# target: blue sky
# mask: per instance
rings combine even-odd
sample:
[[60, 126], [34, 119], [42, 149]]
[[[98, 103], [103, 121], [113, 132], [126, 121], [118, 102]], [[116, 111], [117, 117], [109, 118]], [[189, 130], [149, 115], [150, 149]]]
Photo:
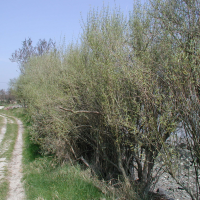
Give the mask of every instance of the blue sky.
[[0, 70], [0, 90], [3, 89], [7, 90], [10, 79], [17, 78], [19, 75], [19, 70], [16, 63], [12, 63], [9, 59], [14, 51], [22, 47], [22, 41], [30, 37], [35, 45], [39, 39], [44, 39], [49, 40], [50, 38], [59, 43], [65, 36], [66, 45], [72, 41], [72, 39], [76, 41], [81, 33], [81, 27], [82, 19], [86, 22], [87, 14], [91, 9], [96, 8], [101, 9], [105, 4], [105, 6], [109, 5], [110, 8], [119, 7], [123, 13], [128, 15], [129, 11], [133, 9], [133, 0], [64, 0], [0, 0]]

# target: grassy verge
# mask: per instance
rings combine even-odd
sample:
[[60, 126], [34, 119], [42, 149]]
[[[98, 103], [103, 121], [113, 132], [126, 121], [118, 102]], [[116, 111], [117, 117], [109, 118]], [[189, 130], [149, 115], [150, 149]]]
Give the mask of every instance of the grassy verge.
[[[8, 189], [8, 180], [7, 182], [6, 178], [1, 178], [0, 181], [0, 195], [1, 193], [0, 198], [0, 200], [6, 199], [6, 197]], [[0, 131], [3, 125], [3, 117], [0, 116]], [[2, 174], [3, 173], [3, 175], [1, 174], [2, 175], [0, 176], [6, 175], [5, 174], [6, 172], [1, 169], [1, 172]], [[0, 145], [0, 152], [2, 151], [2, 147]], [[2, 164], [2, 161], [1, 162]]]
[[38, 154], [38, 147], [31, 143], [28, 129], [27, 127], [31, 125], [26, 121], [25, 117], [21, 111], [19, 111], [23, 109], [15, 109], [17, 110], [8, 111], [9, 115], [14, 115], [21, 118], [23, 120], [25, 127], [23, 136], [24, 140], [23, 157], [23, 161], [24, 183], [27, 198], [28, 200], [37, 199], [43, 199], [47, 200], [56, 199], [66, 200], [67, 199], [78, 200], [101, 199], [106, 198], [99, 189], [95, 187], [91, 180], [89, 176], [90, 173], [87, 170], [83, 172], [78, 165], [76, 166], [72, 166], [64, 164], [62, 165], [58, 165], [57, 162], [50, 157], [43, 157]]
[[25, 186], [27, 193], [28, 199], [71, 199], [75, 200], [84, 199], [99, 199], [102, 197], [101, 193], [92, 183], [87, 180], [84, 180], [80, 175], [80, 171], [77, 167], [67, 166], [67, 165], [60, 167], [53, 167], [54, 165], [52, 161], [45, 158], [40, 158], [33, 162], [29, 167], [30, 171], [26, 173], [25, 178], [26, 182]]
[[18, 129], [18, 125], [15, 123], [12, 124], [8, 122], [7, 126], [7, 130], [0, 146], [3, 151], [2, 153], [1, 151], [0, 157], [2, 158], [6, 158], [7, 162], [8, 160], [9, 162], [12, 157], [12, 153], [14, 149], [15, 142], [17, 137]]
[[9, 184], [8, 182], [5, 178], [1, 180], [0, 183], [0, 200], [6, 200], [7, 192], [8, 194]]
[[1, 131], [1, 127], [3, 122], [3, 117], [0, 116], [0, 129]]

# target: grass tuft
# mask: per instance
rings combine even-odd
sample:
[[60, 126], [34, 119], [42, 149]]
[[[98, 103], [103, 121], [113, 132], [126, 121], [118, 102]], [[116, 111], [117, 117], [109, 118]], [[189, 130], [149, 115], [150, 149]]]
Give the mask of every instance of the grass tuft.
[[4, 179], [1, 179], [0, 186], [0, 200], [5, 200], [6, 198], [9, 186], [9, 184], [8, 180]]
[[30, 164], [30, 171], [25, 176], [25, 186], [27, 193], [28, 199], [34, 199], [38, 198], [49, 199], [88, 199], [100, 199], [104, 195], [92, 184], [93, 183], [83, 179], [80, 175], [80, 168], [78, 167], [70, 166], [66, 165], [58, 167], [54, 167], [54, 166], [50, 160], [45, 158], [39, 158]]

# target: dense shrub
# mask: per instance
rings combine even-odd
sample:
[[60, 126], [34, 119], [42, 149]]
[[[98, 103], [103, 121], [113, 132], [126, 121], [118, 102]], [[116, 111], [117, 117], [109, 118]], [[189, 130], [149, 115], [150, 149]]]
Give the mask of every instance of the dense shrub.
[[[108, 8], [104, 8], [99, 12], [90, 12], [79, 43], [70, 45], [65, 49], [58, 47], [39, 56], [32, 56], [24, 65], [24, 71], [19, 78], [15, 86], [20, 97], [26, 101], [27, 111], [30, 116], [33, 125], [32, 136], [32, 141], [40, 145], [43, 154], [53, 154], [61, 160], [71, 161], [81, 160], [90, 167], [101, 178], [108, 179], [119, 178], [125, 181], [129, 188], [137, 179], [138, 192], [142, 195], [147, 195], [153, 179], [152, 173], [155, 161], [161, 149], [167, 159], [171, 155], [164, 143], [176, 129], [177, 125], [181, 122], [185, 125], [191, 138], [195, 138], [191, 144], [192, 154], [196, 160], [199, 167], [199, 142], [198, 128], [194, 127], [194, 123], [198, 123], [198, 119], [193, 117], [199, 115], [198, 105], [199, 91], [198, 49], [199, 39], [197, 31], [191, 32], [188, 28], [188, 33], [193, 39], [186, 40], [184, 33], [185, 29], [178, 29], [176, 22], [177, 17], [181, 16], [178, 9], [168, 13], [166, 8], [172, 9], [170, 1], [162, 2], [154, 1], [149, 10], [142, 9], [138, 6], [134, 7], [133, 13], [127, 19], [118, 9], [111, 12]], [[176, 5], [184, 14], [184, 8], [190, 6], [180, 0], [176, 0]], [[167, 17], [169, 13], [174, 21]], [[187, 25], [187, 18], [182, 19]], [[199, 25], [194, 24], [195, 28], [199, 29]], [[197, 12], [194, 17], [200, 16]], [[187, 110], [186, 114], [182, 111]]]

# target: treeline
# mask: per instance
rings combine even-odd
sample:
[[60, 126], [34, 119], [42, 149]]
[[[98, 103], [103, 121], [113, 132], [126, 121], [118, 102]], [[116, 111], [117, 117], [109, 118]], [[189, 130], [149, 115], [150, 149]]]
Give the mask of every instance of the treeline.
[[12, 90], [7, 90], [7, 91], [3, 89], [1, 89], [0, 92], [0, 103], [11, 103], [15, 102], [15, 95], [14, 95]]
[[[200, 0], [153, 0], [146, 7], [135, 4], [132, 12], [126, 17], [117, 9], [110, 11], [108, 7], [98, 11], [91, 11], [88, 15], [88, 19], [84, 24], [80, 42], [71, 44], [66, 48], [49, 45], [50, 48], [43, 48], [44, 53], [38, 54], [34, 53], [19, 62], [22, 72], [14, 87], [18, 97], [26, 101], [27, 111], [32, 124], [31, 140], [39, 145], [43, 154], [55, 155], [59, 160], [73, 162], [78, 161], [88, 165], [95, 174], [106, 180], [124, 180], [127, 187], [134, 189], [143, 199], [147, 195], [155, 178], [153, 172], [156, 159], [161, 156], [164, 164], [162, 168], [172, 176], [188, 193], [194, 199], [198, 199], [199, 193], [200, 139], [200, 120], [199, 116], [200, 110], [199, 102], [200, 98], [200, 69], [199, 64], [200, 52], [199, 48], [200, 42]], [[179, 153], [176, 149], [171, 150], [166, 142], [176, 130], [181, 123], [184, 128], [187, 136], [186, 142], [192, 158], [196, 174], [196, 189], [187, 187], [187, 183], [181, 183], [177, 174], [177, 163], [173, 161]], [[22, 49], [18, 50], [12, 60], [18, 62], [17, 57], [23, 58], [24, 43]]]

